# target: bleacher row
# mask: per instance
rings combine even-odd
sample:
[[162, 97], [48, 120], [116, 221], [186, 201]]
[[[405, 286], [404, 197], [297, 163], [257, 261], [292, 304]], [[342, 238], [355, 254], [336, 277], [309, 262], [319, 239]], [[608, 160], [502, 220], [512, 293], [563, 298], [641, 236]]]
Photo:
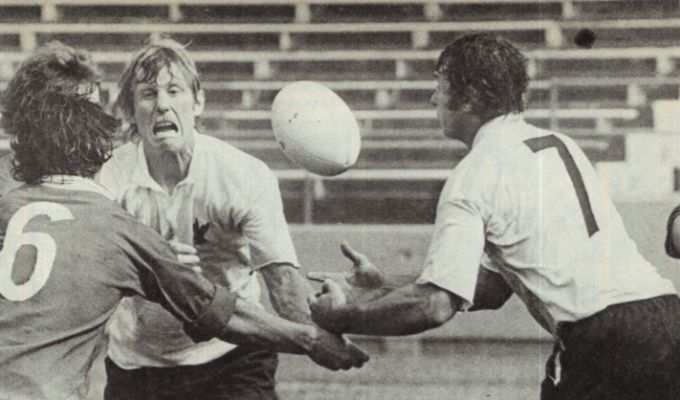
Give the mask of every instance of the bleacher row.
[[[437, 121], [429, 100], [434, 86], [433, 65], [442, 47], [464, 31], [493, 30], [517, 43], [529, 57], [532, 80], [527, 100], [526, 119], [533, 124], [573, 135], [594, 162], [625, 159], [625, 133], [654, 129], [651, 105], [656, 100], [677, 99], [680, 92], [680, 1], [562, 0], [147, 0], [144, 4], [131, 0], [1, 0], [0, 5], [0, 84], [8, 81], [27, 52], [48, 41], [57, 40], [89, 49], [103, 69], [105, 99], [116, 98], [115, 82], [130, 54], [151, 37], [168, 35], [188, 45], [201, 73], [208, 104], [201, 120], [206, 132], [224, 139], [265, 160], [279, 174], [289, 217], [294, 222], [377, 222], [430, 223], [434, 204], [445, 173], [466, 153], [462, 145], [441, 139]], [[319, 80], [338, 93], [350, 105], [360, 123], [365, 144], [356, 168], [336, 179], [319, 179], [305, 174], [288, 161], [272, 139], [269, 110], [276, 92], [290, 81]], [[575, 33], [586, 26], [599, 35], [594, 50], [577, 49], [571, 41]], [[396, 220], [395, 207], [405, 210]]]

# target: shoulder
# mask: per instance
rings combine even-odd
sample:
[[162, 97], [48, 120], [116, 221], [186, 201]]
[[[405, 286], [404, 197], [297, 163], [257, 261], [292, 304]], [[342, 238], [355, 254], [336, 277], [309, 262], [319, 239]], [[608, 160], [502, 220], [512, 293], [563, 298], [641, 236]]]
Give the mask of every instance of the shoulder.
[[136, 159], [138, 144], [134, 142], [130, 141], [125, 144], [113, 150], [111, 161], [112, 160], [120, 162], [121, 160]]
[[114, 193], [117, 193], [120, 186], [125, 184], [133, 175], [137, 168], [137, 143], [129, 142], [124, 145], [117, 148], [113, 151], [112, 156], [102, 167], [97, 177], [98, 182]]
[[257, 180], [268, 180], [275, 176], [266, 163], [259, 159], [245, 152], [222, 140], [203, 134], [198, 134], [196, 144], [201, 147], [201, 152], [206, 158], [208, 162], [208, 168], [213, 171], [219, 171], [220, 176], [240, 182], [244, 181], [244, 176], [249, 177], [248, 181], [253, 182]]
[[119, 173], [127, 170], [134, 171], [137, 161], [137, 143], [129, 142], [124, 145], [117, 148], [112, 152], [112, 157], [102, 166], [102, 173], [108, 173], [112, 172]]

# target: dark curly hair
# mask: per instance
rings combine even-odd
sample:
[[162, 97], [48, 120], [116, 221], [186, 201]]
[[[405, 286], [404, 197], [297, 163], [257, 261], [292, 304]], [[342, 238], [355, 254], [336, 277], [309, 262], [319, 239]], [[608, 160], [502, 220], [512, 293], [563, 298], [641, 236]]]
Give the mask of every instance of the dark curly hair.
[[512, 113], [521, 113], [524, 109], [524, 97], [530, 81], [527, 71], [527, 58], [509, 41], [488, 33], [473, 33], [458, 38], [443, 50], [434, 69], [450, 83], [450, 108], [456, 110], [465, 104], [470, 104], [472, 112], [478, 116], [485, 122], [501, 115]]
[[33, 184], [43, 182], [48, 175], [72, 175], [92, 178], [111, 155], [113, 138], [119, 123], [98, 105], [88, 99], [99, 80], [99, 73], [93, 60], [85, 50], [77, 50], [58, 42], [51, 42], [38, 50], [23, 63], [2, 95], [2, 117], [0, 127], [12, 137], [11, 148], [14, 152], [13, 175], [16, 180]]

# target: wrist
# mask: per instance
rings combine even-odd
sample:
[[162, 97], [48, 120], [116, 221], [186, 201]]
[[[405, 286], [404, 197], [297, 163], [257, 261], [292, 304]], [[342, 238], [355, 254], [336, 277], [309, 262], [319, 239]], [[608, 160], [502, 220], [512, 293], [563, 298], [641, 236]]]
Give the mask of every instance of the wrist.
[[299, 337], [299, 346], [303, 349], [305, 354], [311, 353], [314, 349], [319, 340], [320, 335], [319, 328], [313, 325], [302, 325], [301, 333], [302, 333]]
[[327, 330], [332, 333], [338, 334], [351, 333], [353, 322], [353, 318], [358, 315], [355, 304], [348, 304], [343, 307], [337, 310], [334, 316], [333, 322], [331, 326], [329, 326]]

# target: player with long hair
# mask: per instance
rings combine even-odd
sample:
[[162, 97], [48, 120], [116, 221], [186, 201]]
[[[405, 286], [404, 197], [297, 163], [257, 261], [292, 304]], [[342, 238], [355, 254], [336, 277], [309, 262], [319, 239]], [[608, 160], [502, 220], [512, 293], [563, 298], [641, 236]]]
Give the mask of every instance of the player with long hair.
[[98, 73], [88, 53], [54, 42], [40, 49], [23, 63], [3, 95], [2, 127], [11, 137], [15, 156], [13, 176], [25, 184], [0, 198], [0, 348], [0, 399], [84, 399], [87, 392], [87, 373], [101, 350], [105, 324], [124, 295], [138, 294], [159, 303], [184, 323], [188, 333], [198, 340], [222, 334], [237, 301], [224, 287], [216, 287], [191, 269], [178, 263], [176, 253], [165, 240], [126, 214], [92, 178], [111, 155], [113, 138], [119, 123], [96, 104]]
[[343, 252], [356, 264], [349, 274], [312, 273], [309, 278], [325, 281], [322, 292], [310, 297], [313, 320], [332, 332], [377, 335], [407, 335], [438, 327], [463, 310], [499, 308], [514, 292], [523, 300], [532, 316], [555, 337], [554, 351], [548, 362], [541, 394], [542, 400], [589, 399], [639, 399], [670, 400], [680, 398], [680, 301], [672, 284], [641, 256], [585, 154], [568, 136], [530, 126], [522, 118], [523, 98], [529, 82], [524, 55], [509, 42], [486, 33], [464, 35], [445, 48], [436, 65], [437, 87], [432, 98], [445, 137], [464, 142], [471, 150], [451, 173], [441, 193], [432, 239], [422, 273], [401, 285], [382, 275], [365, 256], [344, 245]]

